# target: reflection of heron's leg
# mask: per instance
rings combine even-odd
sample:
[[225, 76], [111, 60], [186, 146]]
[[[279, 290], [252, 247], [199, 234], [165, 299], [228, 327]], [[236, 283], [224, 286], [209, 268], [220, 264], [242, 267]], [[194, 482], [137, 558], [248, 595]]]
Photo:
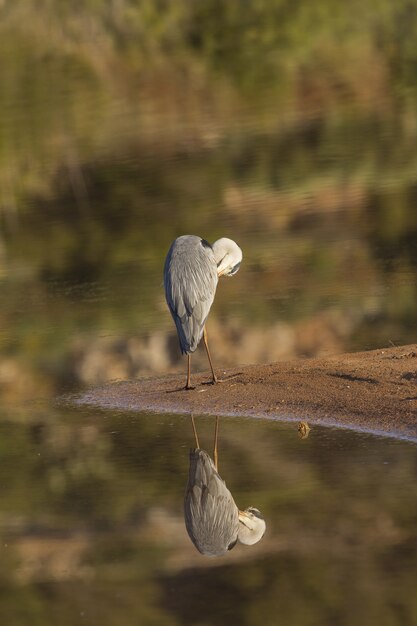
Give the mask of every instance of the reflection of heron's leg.
[[203, 335], [204, 343], [207, 353], [207, 354], [211, 369], [213, 378], [213, 383], [214, 383], [218, 382], [217, 376], [216, 376], [211, 358], [211, 357], [208, 345], [208, 340], [206, 328], [204, 326]]
[[214, 460], [214, 464], [217, 471], [218, 471], [218, 437], [219, 423], [219, 419], [217, 415], [215, 425], [214, 446], [213, 456]]
[[187, 372], [187, 376], [186, 389], [190, 389], [192, 388], [190, 383], [191, 369], [191, 354], [187, 354], [188, 363]]
[[191, 414], [191, 418], [192, 424], [193, 429], [196, 443], [196, 447], [199, 448], [200, 448], [198, 437], [195, 424], [194, 418], [193, 414]]

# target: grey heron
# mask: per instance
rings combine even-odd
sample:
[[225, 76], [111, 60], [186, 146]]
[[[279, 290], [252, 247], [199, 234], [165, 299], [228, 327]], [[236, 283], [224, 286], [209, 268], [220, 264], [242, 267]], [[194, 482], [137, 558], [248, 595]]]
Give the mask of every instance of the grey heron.
[[219, 276], [233, 276], [239, 269], [242, 259], [242, 251], [235, 242], [227, 238], [222, 238], [211, 244], [200, 237], [192, 235], [186, 235], [176, 238], [170, 248], [167, 255], [164, 268], [164, 283], [166, 300], [177, 329], [180, 347], [182, 354], [187, 354], [188, 360], [186, 389], [190, 389], [191, 361], [191, 355], [196, 349], [202, 337], [206, 350], [212, 373], [212, 383], [219, 382], [214, 370], [210, 354], [205, 323], [214, 299]]
[[221, 556], [225, 554], [235, 546], [237, 542], [248, 545], [253, 545], [263, 538], [266, 528], [265, 521], [257, 508], [250, 507], [243, 511], [239, 510], [226, 484], [219, 474], [217, 464], [217, 447], [218, 417], [216, 421], [214, 462], [206, 451], [200, 448], [193, 417], [192, 421], [197, 447], [190, 450], [190, 462], [188, 482], [184, 502], [184, 513], [186, 529], [191, 540], [200, 553], [207, 556]]

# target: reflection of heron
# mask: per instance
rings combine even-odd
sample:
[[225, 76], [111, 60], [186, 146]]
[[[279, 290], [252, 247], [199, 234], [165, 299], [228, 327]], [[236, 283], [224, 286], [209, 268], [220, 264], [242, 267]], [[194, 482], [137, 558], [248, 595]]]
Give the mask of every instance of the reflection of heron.
[[217, 450], [218, 418], [216, 418], [216, 425], [214, 451], [215, 463], [205, 450], [200, 449], [193, 417], [192, 421], [197, 448], [190, 450], [190, 460], [189, 475], [184, 504], [185, 522], [188, 534], [198, 551], [204, 555], [211, 556], [222, 556], [236, 545], [237, 541], [247, 545], [256, 544], [263, 536], [267, 527], [261, 514], [256, 508], [250, 507], [243, 512], [238, 509], [230, 492], [217, 470]]
[[164, 282], [166, 298], [170, 311], [176, 325], [181, 351], [188, 356], [188, 363], [186, 388], [190, 390], [191, 355], [196, 349], [203, 336], [214, 383], [218, 381], [213, 366], [209, 350], [205, 323], [214, 299], [217, 284], [219, 276], [232, 276], [238, 271], [242, 258], [242, 251], [234, 241], [226, 238], [219, 239], [212, 245], [200, 237], [191, 235], [186, 235], [177, 238], [172, 244], [166, 258], [164, 270]]

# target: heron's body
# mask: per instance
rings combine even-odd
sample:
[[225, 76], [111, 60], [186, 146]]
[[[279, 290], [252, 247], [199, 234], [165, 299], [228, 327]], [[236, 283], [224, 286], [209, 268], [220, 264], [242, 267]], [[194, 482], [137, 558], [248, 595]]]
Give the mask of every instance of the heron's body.
[[186, 492], [184, 506], [185, 522], [188, 533], [192, 541], [201, 554], [211, 556], [219, 556], [224, 554], [235, 545], [238, 537], [239, 523], [239, 511], [227, 486], [218, 473], [208, 453], [200, 449], [191, 449], [190, 454], [190, 460], [189, 477]]
[[211, 245], [197, 236], [181, 236], [174, 241], [167, 255], [164, 272], [166, 298], [172, 316], [176, 325], [181, 350], [182, 354], [189, 354], [195, 351], [202, 337], [205, 323], [214, 299], [218, 281], [217, 266]]
[[209, 351], [205, 328], [205, 324], [214, 299], [219, 275], [233, 276], [238, 270], [242, 259], [242, 252], [235, 242], [226, 238], [219, 239], [212, 245], [200, 237], [192, 235], [185, 235], [177, 238], [172, 244], [167, 255], [164, 268], [164, 281], [166, 300], [177, 329], [181, 352], [188, 355], [188, 372], [186, 388], [190, 388], [190, 363], [191, 355], [196, 349], [203, 336], [213, 376], [213, 382], [217, 382]]

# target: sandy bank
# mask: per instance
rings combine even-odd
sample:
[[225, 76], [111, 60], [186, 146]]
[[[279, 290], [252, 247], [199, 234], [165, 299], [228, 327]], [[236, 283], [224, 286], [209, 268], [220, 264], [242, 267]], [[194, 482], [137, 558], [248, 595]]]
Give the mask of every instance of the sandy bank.
[[303, 419], [311, 424], [320, 423], [335, 424], [413, 438], [417, 440], [417, 346], [411, 345], [314, 359], [298, 360], [238, 368], [218, 372], [225, 381], [218, 385], [203, 384], [210, 378], [208, 373], [195, 374], [192, 379], [195, 389], [187, 391], [183, 389], [184, 376], [173, 376], [118, 382], [92, 389], [77, 398], [77, 403], [115, 409], [126, 409], [140, 411], [172, 412], [227, 415], [234, 414], [285, 419]]

